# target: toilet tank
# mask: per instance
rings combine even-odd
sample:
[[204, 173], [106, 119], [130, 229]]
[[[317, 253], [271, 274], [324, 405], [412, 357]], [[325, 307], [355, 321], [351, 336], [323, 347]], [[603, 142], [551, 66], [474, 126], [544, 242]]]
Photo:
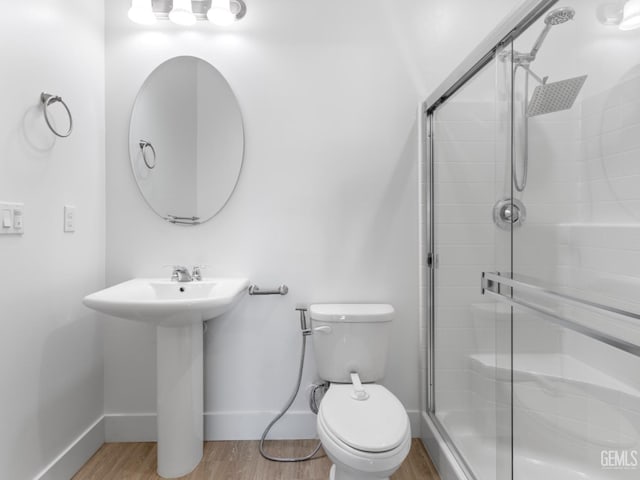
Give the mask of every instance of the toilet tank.
[[386, 304], [314, 304], [309, 307], [312, 330], [312, 340], [319, 377], [326, 381], [341, 383], [351, 383], [350, 372], [357, 372], [362, 382], [374, 382], [384, 378], [387, 356], [390, 323], [394, 315], [393, 306]]

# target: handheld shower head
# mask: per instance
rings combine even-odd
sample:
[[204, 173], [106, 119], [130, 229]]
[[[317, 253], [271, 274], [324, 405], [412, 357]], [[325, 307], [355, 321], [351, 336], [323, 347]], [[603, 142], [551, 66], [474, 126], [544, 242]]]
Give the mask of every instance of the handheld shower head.
[[558, 25], [565, 23], [568, 21], [573, 19], [575, 15], [575, 10], [570, 7], [560, 7], [549, 12], [544, 20], [545, 26], [535, 43], [529, 55], [529, 62], [534, 60], [547, 35], [552, 27]]
[[573, 19], [575, 15], [575, 10], [570, 7], [560, 7], [562, 8], [555, 9], [548, 13], [544, 20], [544, 24], [553, 26], [561, 24]]

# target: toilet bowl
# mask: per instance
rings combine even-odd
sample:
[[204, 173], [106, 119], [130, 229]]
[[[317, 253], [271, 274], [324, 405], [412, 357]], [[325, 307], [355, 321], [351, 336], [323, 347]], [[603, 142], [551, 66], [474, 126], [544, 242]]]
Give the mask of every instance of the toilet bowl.
[[330, 476], [330, 480], [343, 480], [388, 479], [400, 466], [409, 453], [411, 442], [411, 434], [408, 416], [400, 401], [383, 386], [374, 384], [362, 385], [367, 394], [367, 399], [357, 398], [353, 385], [333, 383], [321, 401], [317, 422], [317, 430], [325, 452], [334, 464]]

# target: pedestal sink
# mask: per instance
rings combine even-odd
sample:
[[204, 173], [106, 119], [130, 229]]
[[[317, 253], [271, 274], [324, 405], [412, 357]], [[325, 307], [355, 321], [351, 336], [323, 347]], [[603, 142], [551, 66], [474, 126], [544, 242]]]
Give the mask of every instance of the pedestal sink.
[[202, 459], [203, 450], [203, 321], [212, 319], [228, 311], [242, 297], [250, 282], [241, 278], [209, 278], [201, 281], [179, 282], [161, 279], [133, 279], [94, 293], [84, 298], [83, 303], [88, 307], [106, 314], [122, 318], [150, 323], [157, 327], [157, 422], [158, 444], [158, 474], [168, 479], [185, 475], [192, 471]]

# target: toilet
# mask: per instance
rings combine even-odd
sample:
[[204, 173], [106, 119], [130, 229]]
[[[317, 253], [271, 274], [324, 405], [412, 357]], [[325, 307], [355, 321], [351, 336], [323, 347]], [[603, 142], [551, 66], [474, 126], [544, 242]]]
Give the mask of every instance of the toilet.
[[324, 450], [333, 463], [329, 480], [359, 480], [388, 479], [400, 466], [409, 453], [411, 441], [411, 430], [406, 410], [398, 399], [385, 387], [372, 383], [383, 379], [386, 364], [389, 328], [394, 315], [393, 306], [385, 304], [314, 304], [309, 308], [315, 357], [319, 376], [331, 385], [321, 401], [317, 419], [317, 430]]

